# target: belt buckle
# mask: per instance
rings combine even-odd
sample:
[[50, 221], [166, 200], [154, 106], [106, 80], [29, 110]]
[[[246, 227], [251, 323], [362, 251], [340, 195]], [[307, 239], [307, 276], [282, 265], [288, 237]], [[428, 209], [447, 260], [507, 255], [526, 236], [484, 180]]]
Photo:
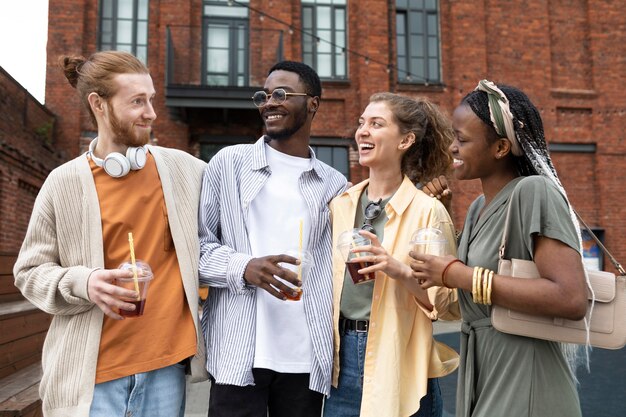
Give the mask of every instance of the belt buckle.
[[[367, 333], [368, 331], [368, 321], [366, 320], [355, 320], [355, 331], [358, 333]], [[363, 323], [364, 330], [359, 329], [359, 324], [362, 323]]]

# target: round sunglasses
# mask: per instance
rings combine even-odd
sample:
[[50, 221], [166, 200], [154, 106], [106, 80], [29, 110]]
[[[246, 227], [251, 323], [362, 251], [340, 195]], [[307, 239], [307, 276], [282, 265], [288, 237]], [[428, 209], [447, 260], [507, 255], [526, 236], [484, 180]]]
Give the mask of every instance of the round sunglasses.
[[279, 105], [285, 102], [288, 96], [309, 96], [314, 97], [310, 94], [306, 93], [294, 93], [288, 92], [282, 88], [279, 88], [272, 91], [270, 95], [264, 91], [258, 91], [253, 94], [252, 98], [253, 102], [256, 107], [263, 107], [268, 103], [270, 98], [274, 101], [274, 103]]

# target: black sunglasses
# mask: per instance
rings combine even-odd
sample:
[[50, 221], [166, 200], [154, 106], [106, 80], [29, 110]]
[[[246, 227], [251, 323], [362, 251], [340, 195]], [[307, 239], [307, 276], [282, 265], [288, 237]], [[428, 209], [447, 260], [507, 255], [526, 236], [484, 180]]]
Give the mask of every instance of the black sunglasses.
[[382, 212], [384, 207], [382, 204], [382, 198], [380, 198], [377, 202], [372, 201], [367, 204], [364, 210], [364, 223], [361, 228], [361, 229], [369, 232], [375, 234], [374, 228], [372, 225], [372, 221], [379, 217]]

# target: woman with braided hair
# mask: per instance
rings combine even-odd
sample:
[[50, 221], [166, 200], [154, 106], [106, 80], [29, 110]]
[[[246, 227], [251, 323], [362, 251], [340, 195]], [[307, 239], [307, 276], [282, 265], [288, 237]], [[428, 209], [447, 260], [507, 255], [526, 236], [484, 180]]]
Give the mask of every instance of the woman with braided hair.
[[[445, 286], [458, 289], [462, 317], [461, 360], [458, 383], [456, 415], [464, 417], [521, 416], [581, 416], [570, 346], [548, 341], [501, 333], [491, 326], [489, 304], [496, 304], [522, 312], [578, 320], [584, 317], [586, 310], [586, 278], [581, 256], [580, 230], [548, 153], [541, 119], [537, 109], [521, 90], [483, 80], [478, 87], [464, 98], [453, 114], [453, 125], [456, 137], [449, 149], [453, 156], [455, 178], [463, 180], [480, 179], [483, 192], [470, 206], [459, 243], [458, 258], [410, 254], [415, 259], [411, 266], [422, 287]], [[541, 277], [531, 281], [497, 274], [499, 248], [509, 205], [510, 211], [505, 259], [517, 258], [535, 261]]]

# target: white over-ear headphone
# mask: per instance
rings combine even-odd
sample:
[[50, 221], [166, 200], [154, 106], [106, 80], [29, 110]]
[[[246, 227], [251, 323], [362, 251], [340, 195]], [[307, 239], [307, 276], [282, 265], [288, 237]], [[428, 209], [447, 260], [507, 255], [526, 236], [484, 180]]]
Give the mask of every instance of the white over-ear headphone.
[[107, 155], [104, 160], [101, 159], [95, 156], [94, 152], [98, 139], [97, 137], [89, 144], [89, 155], [96, 165], [103, 168], [107, 174], [114, 178], [119, 178], [125, 176], [132, 170], [141, 170], [145, 165], [147, 156], [145, 147], [129, 147], [126, 152], [125, 156], [118, 152], [113, 152]]

